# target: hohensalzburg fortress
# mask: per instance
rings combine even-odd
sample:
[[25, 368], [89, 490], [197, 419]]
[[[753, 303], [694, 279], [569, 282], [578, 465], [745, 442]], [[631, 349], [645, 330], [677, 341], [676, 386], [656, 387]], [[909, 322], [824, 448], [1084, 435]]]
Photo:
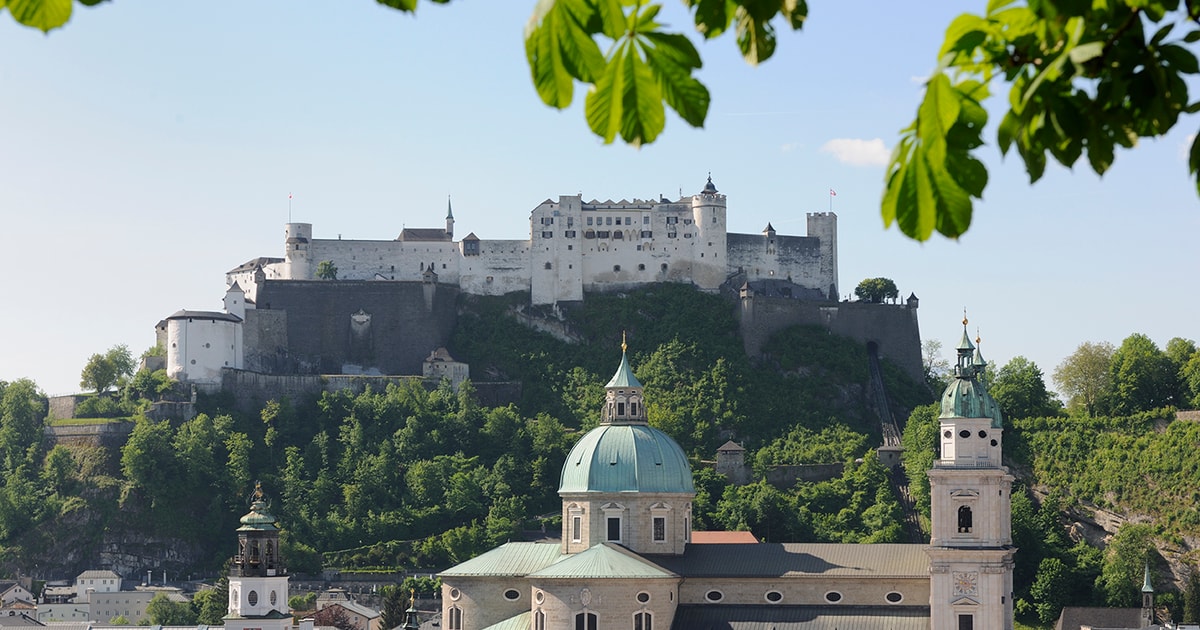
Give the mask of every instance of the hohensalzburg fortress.
[[253, 302], [261, 280], [314, 280], [320, 263], [328, 260], [336, 267], [338, 280], [421, 281], [454, 285], [467, 294], [494, 295], [527, 290], [534, 305], [583, 300], [584, 292], [621, 290], [658, 282], [690, 283], [704, 290], [715, 290], [732, 275], [744, 273], [748, 281], [768, 279], [785, 280], [837, 300], [837, 227], [834, 213], [808, 213], [806, 237], [777, 235], [769, 223], [761, 234], [726, 233], [726, 199], [709, 180], [700, 193], [677, 200], [583, 201], [581, 196], [560, 196], [557, 202], [546, 200], [532, 210], [529, 240], [482, 240], [472, 233], [455, 242], [453, 213], [448, 210], [445, 228], [404, 229], [395, 240], [313, 239], [311, 223], [287, 223], [285, 258], [258, 258], [227, 273], [227, 285], [238, 284]]
[[[155, 332], [166, 351], [167, 374], [182, 381], [216, 385], [232, 370], [263, 374], [422, 374], [423, 364], [437, 348], [448, 344], [455, 324], [457, 294], [492, 295], [527, 291], [536, 306], [583, 301], [586, 292], [620, 291], [660, 282], [686, 283], [711, 292], [726, 284], [766, 286], [769, 293], [808, 300], [838, 300], [836, 215], [810, 212], [807, 217], [808, 236], [781, 236], [768, 224], [761, 234], [726, 233], [726, 199], [709, 179], [700, 193], [677, 200], [585, 201], [578, 195], [544, 201], [532, 210], [529, 240], [483, 240], [471, 233], [456, 242], [453, 213], [448, 209], [444, 228], [404, 228], [395, 240], [313, 239], [311, 223], [287, 223], [284, 258], [257, 257], [227, 272], [223, 311], [180, 310], [160, 322]], [[318, 273], [332, 264], [337, 274]]]

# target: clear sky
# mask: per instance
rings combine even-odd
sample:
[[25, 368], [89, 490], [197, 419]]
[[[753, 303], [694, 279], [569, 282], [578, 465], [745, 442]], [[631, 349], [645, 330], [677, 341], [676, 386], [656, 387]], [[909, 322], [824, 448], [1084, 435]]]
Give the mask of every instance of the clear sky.
[[[884, 168], [880, 161], [915, 114], [921, 79], [931, 71], [945, 26], [961, 10], [983, 11], [983, 0], [813, 0], [804, 32], [782, 34], [776, 57], [754, 69], [743, 62], [731, 37], [699, 44], [713, 101], [705, 128], [697, 131], [671, 114], [660, 141], [640, 149], [599, 143], [583, 122], [581, 89], [572, 108], [561, 113], [542, 106], [530, 82], [521, 34], [534, 0], [457, 0], [446, 7], [423, 3], [416, 18], [362, 0], [117, 2], [90, 9], [79, 6], [66, 28], [45, 36], [0, 15], [0, 254], [4, 263], [0, 309], [0, 380], [31, 377], [50, 395], [78, 391], [79, 373], [89, 355], [124, 342], [137, 354], [154, 344], [153, 325], [179, 308], [219, 310], [226, 271], [256, 256], [281, 256], [291, 194], [293, 220], [312, 223], [316, 238], [394, 238], [402, 227], [439, 227], [450, 195], [458, 233], [490, 238], [529, 238], [528, 214], [543, 199], [578, 193], [600, 200], [698, 193], [708, 173], [727, 198], [730, 231], [757, 233], [770, 221], [781, 234], [804, 234], [806, 212], [834, 210], [839, 216], [840, 286], [845, 295], [864, 277], [885, 276], [919, 297], [922, 335], [956, 345], [964, 306], [984, 339], [984, 357], [1000, 363], [1025, 354], [1047, 374], [1082, 341], [1111, 341], [1142, 331], [1162, 346], [1174, 335], [1197, 339], [1200, 206], [1183, 158], [1195, 125], [1122, 154], [1102, 181], [1082, 164], [1073, 172], [1054, 166], [1032, 187], [1017, 159], [1001, 160], [994, 143], [995, 101], [983, 156], [991, 171], [991, 181], [965, 238], [915, 243], [883, 227], [878, 212]], [[662, 21], [692, 33], [682, 3], [666, 0]]]

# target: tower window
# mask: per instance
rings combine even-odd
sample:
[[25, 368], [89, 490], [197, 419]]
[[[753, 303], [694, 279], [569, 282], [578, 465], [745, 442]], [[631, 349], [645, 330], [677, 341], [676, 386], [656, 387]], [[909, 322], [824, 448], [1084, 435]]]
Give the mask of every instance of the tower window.
[[958, 533], [968, 533], [972, 532], [973, 522], [972, 512], [970, 506], [959, 506], [958, 513]]
[[574, 516], [572, 519], [572, 525], [571, 534], [572, 542], [581, 542], [581, 516]]
[[546, 617], [544, 612], [539, 609], [534, 614], [534, 630], [545, 630], [546, 621]]
[[638, 406], [637, 402], [631, 402], [630, 405], [630, 415], [635, 416], [636, 416], [638, 412], [637, 408]]
[[621, 540], [621, 517], [607, 517], [607, 540], [618, 542]]
[[625, 403], [619, 402], [617, 405], [617, 416], [625, 416]]

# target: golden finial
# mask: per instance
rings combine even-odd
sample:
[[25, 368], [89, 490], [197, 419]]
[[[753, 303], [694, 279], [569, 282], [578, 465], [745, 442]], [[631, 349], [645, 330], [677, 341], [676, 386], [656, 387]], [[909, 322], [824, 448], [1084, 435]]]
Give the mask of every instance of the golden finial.
[[623, 329], [622, 334], [622, 343], [621, 345], [622, 351], [624, 354], [627, 350], [626, 337], [626, 333]]
[[981, 339], [979, 331], [979, 329], [977, 326], [977, 335], [975, 341], [977, 345], [981, 343]]
[[964, 326], [964, 327], [968, 325], [968, 321], [966, 308], [964, 307], [963, 311], [964, 315], [962, 322]]
[[261, 481], [256, 481], [256, 484], [254, 492], [253, 497], [255, 501], [261, 501], [263, 498], [263, 493], [261, 485]]
[[415, 608], [415, 588], [410, 588], [410, 608]]

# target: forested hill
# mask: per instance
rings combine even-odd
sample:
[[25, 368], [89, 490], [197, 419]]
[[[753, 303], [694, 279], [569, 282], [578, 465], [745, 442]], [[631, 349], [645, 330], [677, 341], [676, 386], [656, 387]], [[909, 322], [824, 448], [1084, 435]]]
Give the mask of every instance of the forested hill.
[[[237, 415], [218, 396], [202, 401], [203, 414], [180, 425], [137, 418], [128, 442], [121, 451], [76, 444], [54, 446], [39, 438], [46, 408], [30, 381], [5, 384], [0, 449], [4, 454], [4, 488], [0, 495], [0, 542], [4, 569], [64, 578], [100, 566], [132, 574], [166, 569], [171, 574], [216, 572], [231, 551], [232, 534], [255, 479], [261, 479], [284, 529], [291, 570], [314, 572], [323, 566], [435, 569], [464, 559], [529, 530], [558, 530], [557, 480], [564, 458], [579, 433], [597, 423], [604, 384], [618, 365], [623, 332], [637, 377], [645, 384], [651, 422], [674, 436], [692, 457], [699, 491], [695, 506], [697, 528], [747, 528], [770, 540], [899, 540], [901, 513], [888, 485], [886, 470], [868, 453], [881, 441], [877, 417], [866, 405], [867, 363], [865, 347], [817, 328], [792, 328], [774, 337], [764, 360], [752, 363], [744, 354], [730, 304], [720, 297], [669, 284], [626, 295], [590, 296], [586, 304], [565, 314], [565, 324], [581, 342], [568, 344], [519, 324], [508, 312], [523, 298], [464, 298], [451, 352], [484, 378], [520, 380], [524, 394], [519, 404], [497, 409], [479, 407], [469, 385], [456, 393], [446, 385], [431, 392], [415, 384], [355, 395], [343, 392], [309, 400], [273, 400], [255, 414]], [[844, 476], [783, 491], [760, 482], [734, 489], [704, 464], [728, 438], [741, 442], [758, 472], [776, 464], [847, 463]], [[885, 365], [885, 377], [899, 412], [931, 399], [927, 389]], [[124, 400], [136, 408], [149, 380], [149, 375], [132, 379]]]

